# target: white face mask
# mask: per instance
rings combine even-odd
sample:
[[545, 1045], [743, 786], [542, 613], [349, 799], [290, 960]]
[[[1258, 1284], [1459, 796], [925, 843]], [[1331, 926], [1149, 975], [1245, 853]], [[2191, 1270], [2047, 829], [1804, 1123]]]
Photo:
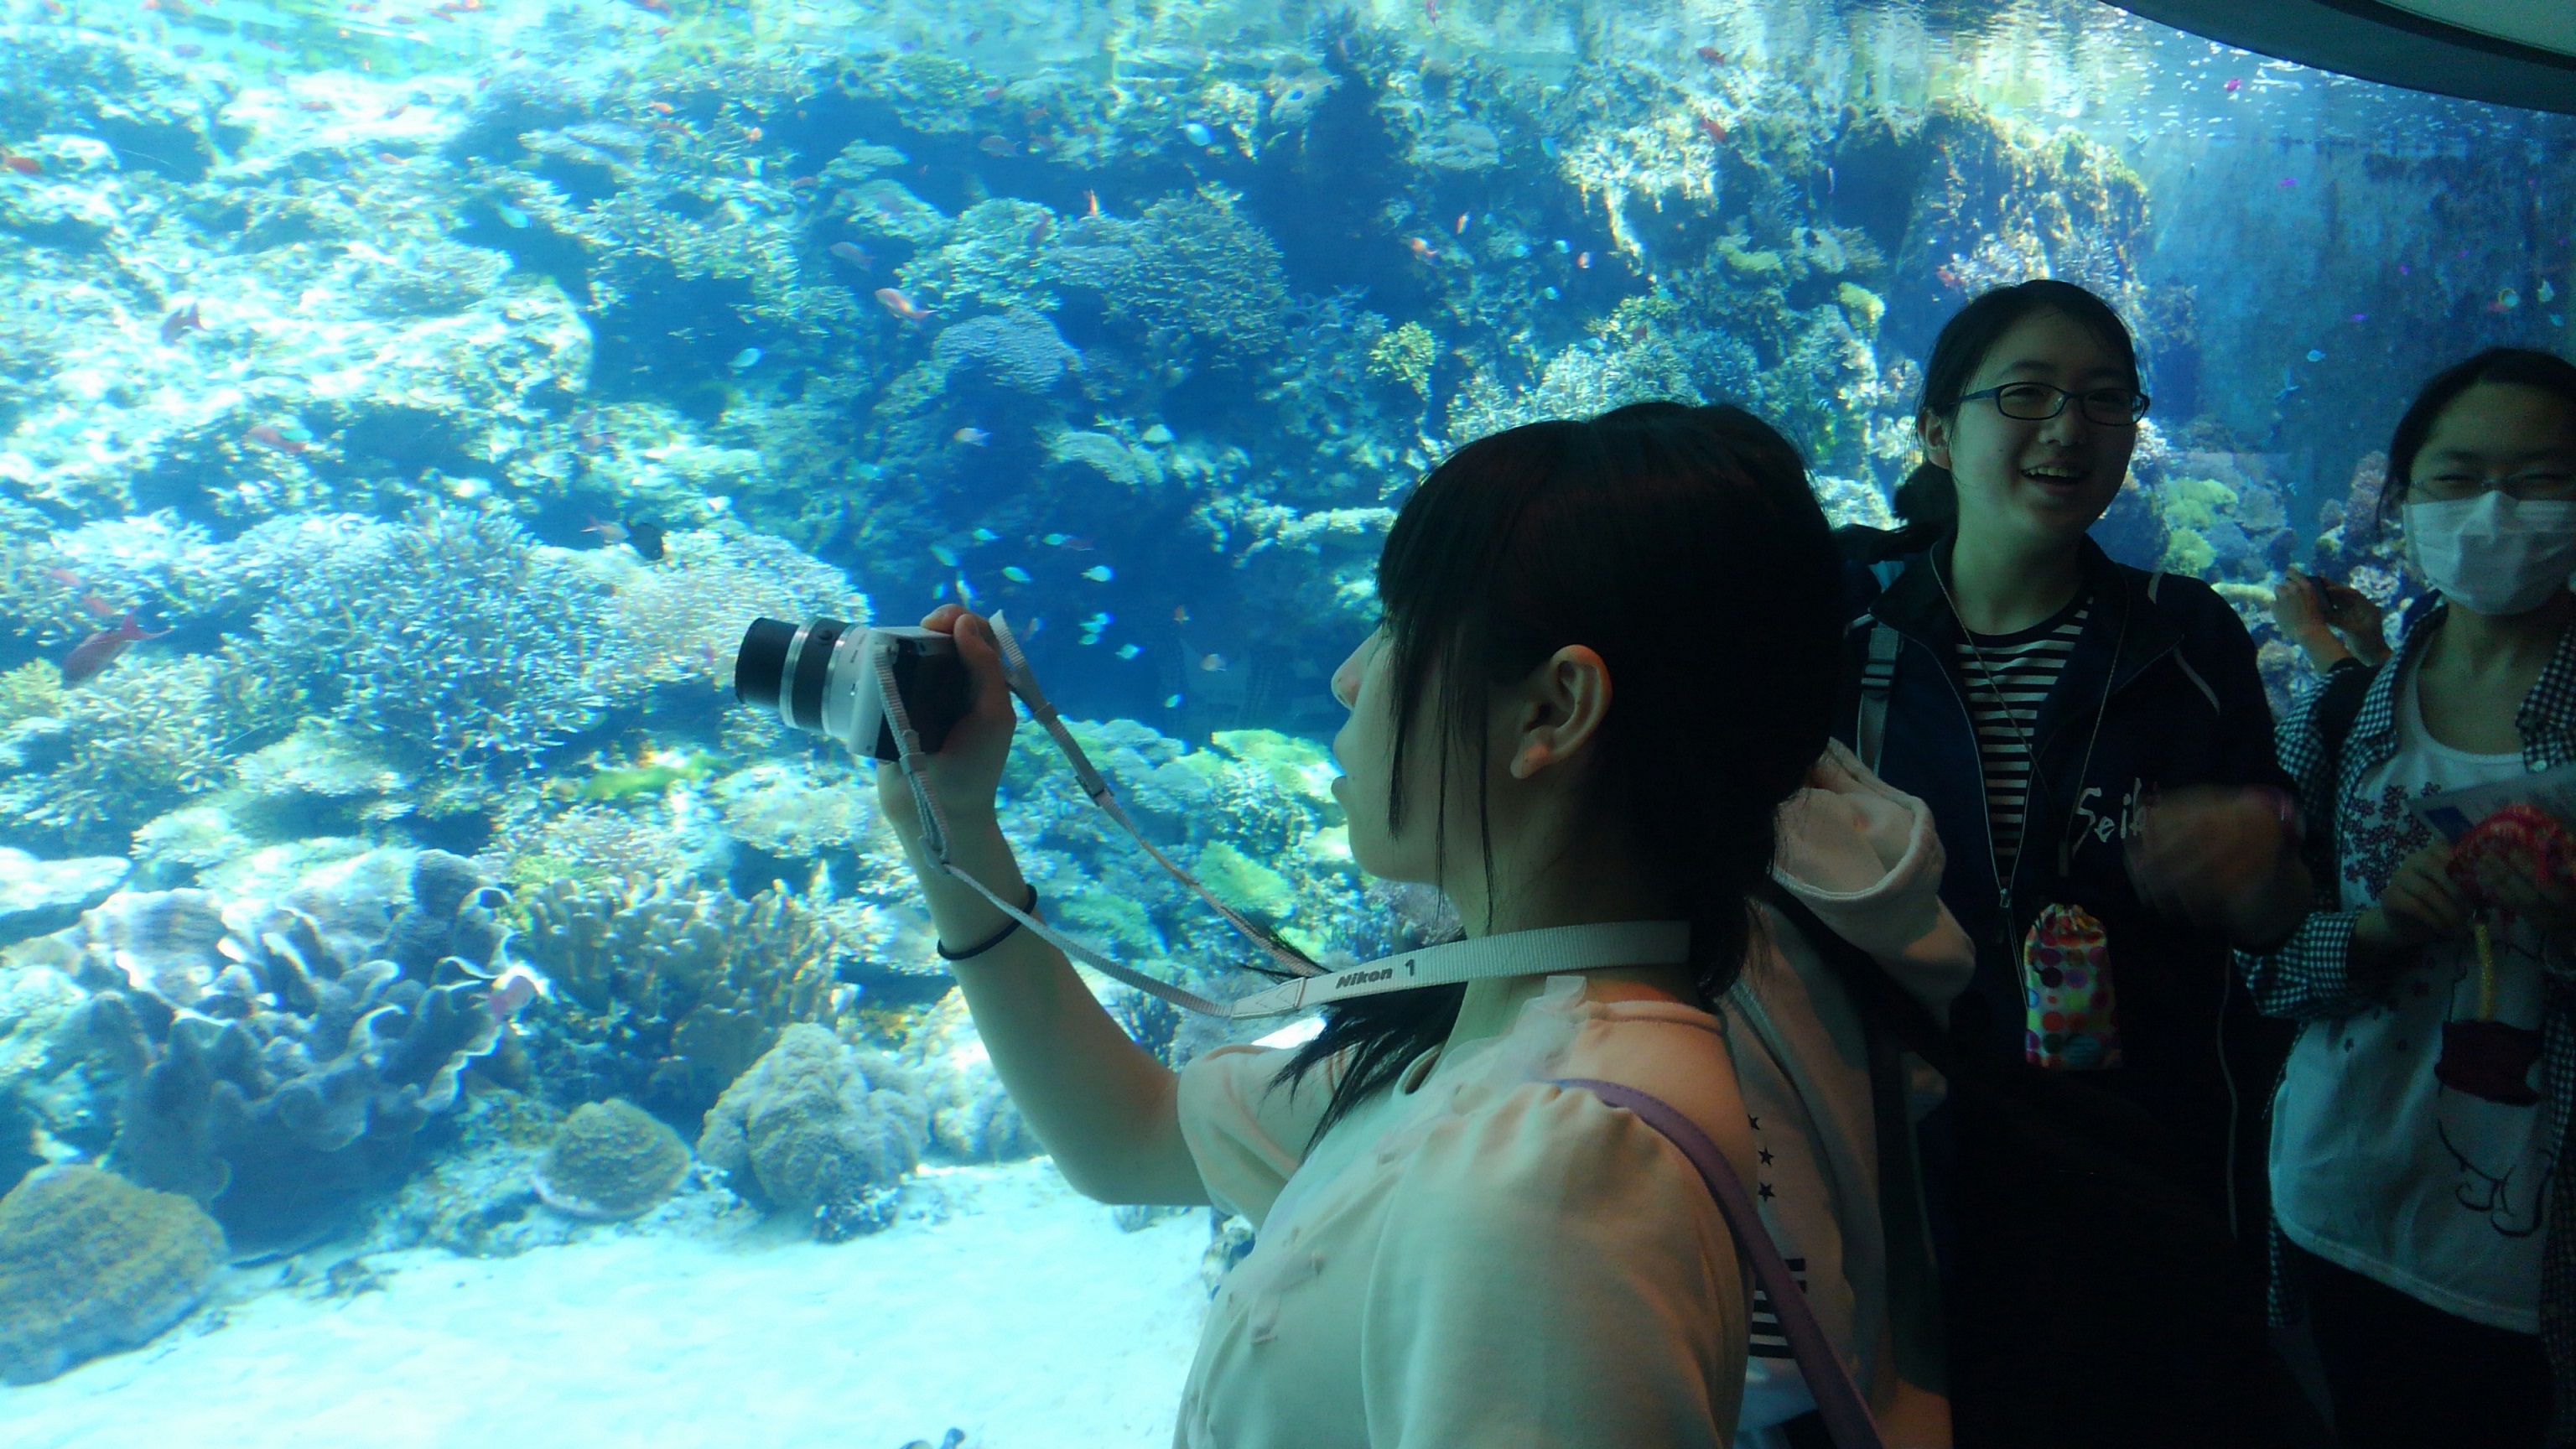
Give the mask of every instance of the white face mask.
[[2404, 504], [2403, 517], [2410, 559], [2420, 575], [2452, 603], [2482, 615], [2510, 617], [2542, 606], [2576, 574], [2576, 501], [2519, 499], [2500, 490], [2488, 490], [2471, 499]]

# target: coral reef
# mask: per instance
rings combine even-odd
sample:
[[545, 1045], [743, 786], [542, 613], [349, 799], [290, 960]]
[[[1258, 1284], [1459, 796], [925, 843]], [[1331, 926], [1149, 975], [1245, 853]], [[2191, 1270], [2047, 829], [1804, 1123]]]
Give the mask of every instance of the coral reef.
[[378, 738], [400, 765], [470, 777], [521, 771], [564, 737], [590, 723], [603, 699], [589, 679], [594, 654], [585, 629], [598, 614], [605, 592], [565, 556], [539, 547], [507, 516], [425, 504], [398, 525], [372, 527], [349, 545], [314, 557], [282, 584], [257, 621], [261, 640], [281, 664], [298, 672], [343, 721]]
[[15, 1384], [37, 1383], [100, 1354], [144, 1345], [193, 1310], [209, 1288], [227, 1253], [223, 1232], [194, 1202], [175, 1194], [147, 1190], [94, 1167], [65, 1165], [32, 1172], [0, 1200], [0, 1379]]
[[25, 1103], [51, 1135], [103, 1155], [109, 1166], [144, 1186], [183, 1193], [206, 1206], [241, 1251], [296, 1245], [339, 1224], [352, 1206], [399, 1181], [415, 1162], [420, 1129], [459, 1103], [464, 1069], [502, 1047], [503, 1018], [487, 1008], [483, 966], [457, 952], [488, 952], [497, 943], [479, 885], [466, 886], [452, 857], [413, 864], [408, 876], [418, 893], [396, 910], [382, 893], [359, 891], [376, 905], [332, 905], [325, 883], [302, 896], [321, 916], [276, 901], [225, 901], [202, 889], [115, 894], [70, 929], [19, 946], [19, 978], [42, 1027], [0, 1076], [0, 1095]]
[[529, 1010], [522, 1031], [544, 1091], [563, 1105], [623, 1096], [674, 1122], [693, 1122], [792, 1025], [835, 1022], [852, 995], [834, 979], [841, 946], [831, 925], [786, 890], [773, 887], [748, 900], [680, 878], [585, 881], [567, 876], [519, 890], [508, 909], [518, 931], [511, 946], [549, 982], [549, 996]]
[[927, 1112], [927, 1152], [954, 1162], [995, 1162], [1031, 1156], [1043, 1150], [1000, 1085], [960, 994], [951, 991], [921, 1016], [904, 1041], [900, 1057], [921, 1084], [920, 1096]]
[[727, 1090], [708, 1116], [697, 1150], [708, 1163], [731, 1173], [737, 1189], [779, 1211], [811, 1218], [817, 1238], [832, 1241], [881, 1228], [892, 1221], [896, 1186], [917, 1166], [925, 1136], [925, 1113], [906, 1073], [892, 1061], [841, 1042], [821, 1026], [798, 1024], [781, 1033], [777, 1045]]
[[536, 1191], [547, 1205], [575, 1217], [598, 1219], [632, 1218], [665, 1201], [689, 1170], [690, 1150], [670, 1127], [630, 1103], [614, 1098], [577, 1107], [563, 1122], [532, 1176]]

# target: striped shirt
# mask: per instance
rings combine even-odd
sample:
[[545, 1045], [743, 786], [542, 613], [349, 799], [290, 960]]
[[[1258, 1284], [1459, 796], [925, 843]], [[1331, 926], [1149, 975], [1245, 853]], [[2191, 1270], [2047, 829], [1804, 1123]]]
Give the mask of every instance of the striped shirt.
[[2059, 615], [2031, 629], [2003, 635], [1966, 634], [1956, 648], [1956, 663], [1980, 748], [1991, 835], [1999, 879], [2012, 871], [2024, 830], [2031, 769], [2030, 755], [2041, 707], [2066, 667], [2089, 615], [2089, 603], [2080, 598]]

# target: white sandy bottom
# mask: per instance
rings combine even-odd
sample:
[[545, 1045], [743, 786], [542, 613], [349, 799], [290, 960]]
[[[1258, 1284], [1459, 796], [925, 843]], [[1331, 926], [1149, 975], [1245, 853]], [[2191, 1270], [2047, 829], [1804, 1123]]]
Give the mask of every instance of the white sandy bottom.
[[971, 1449], [1160, 1449], [1171, 1442], [1176, 1406], [1206, 1302], [1198, 1268], [1208, 1235], [1205, 1209], [1122, 1234], [1105, 1208], [1073, 1194], [1043, 1162], [948, 1173], [925, 1185], [947, 1193], [957, 1215], [842, 1244], [620, 1236], [484, 1261], [424, 1250], [369, 1256], [385, 1287], [344, 1301], [318, 1301], [305, 1289], [265, 1292], [230, 1305], [211, 1332], [194, 1319], [144, 1350], [95, 1361], [41, 1386], [0, 1390], [0, 1441], [13, 1449], [276, 1449], [276, 1445], [417, 1449], [527, 1445], [553, 1449], [687, 1449], [691, 1446], [892, 1449], [962, 1427]]

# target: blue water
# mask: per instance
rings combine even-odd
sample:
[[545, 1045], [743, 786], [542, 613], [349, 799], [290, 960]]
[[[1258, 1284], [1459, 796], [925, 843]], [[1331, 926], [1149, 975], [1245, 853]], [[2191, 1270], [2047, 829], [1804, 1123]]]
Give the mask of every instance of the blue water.
[[[2136, 327], [2154, 406], [2133, 482], [2099, 530], [2116, 555], [2229, 584], [2283, 695], [2303, 676], [2261, 602], [2285, 566], [2319, 567], [2401, 607], [2414, 586], [2352, 507], [2411, 388], [2437, 366], [2497, 342], [2565, 349], [2576, 201], [2576, 122], [2377, 87], [2232, 51], [2091, 5], [1729, 4], [1027, 5], [9, 0], [0, 84], [0, 847], [0, 1182], [93, 1163], [197, 1205], [235, 1259], [309, 1281], [372, 1253], [533, 1254], [615, 1233], [762, 1230], [830, 1241], [925, 1229], [941, 1170], [1006, 1171], [1036, 1150], [957, 1018], [903, 864], [846, 756], [730, 701], [733, 644], [753, 614], [908, 622], [944, 601], [1008, 611], [1054, 697], [1158, 840], [1311, 953], [1363, 957], [1438, 927], [1430, 905], [1358, 881], [1328, 793], [1329, 669], [1373, 623], [1373, 557], [1409, 487], [1452, 446], [1507, 425], [1658, 396], [1745, 404], [1800, 444], [1835, 515], [1868, 521], [1909, 467], [1920, 360], [1949, 312], [1986, 286], [2053, 274], [2103, 293]], [[1006, 782], [1005, 823], [1061, 923], [1203, 991], [1245, 986], [1239, 946], [1110, 830], [1033, 744]], [[822, 1028], [824, 1070], [867, 1078], [887, 1115], [837, 1188], [770, 1183], [716, 1124], [793, 1027]], [[147, 1320], [0, 1344], [0, 1377], [32, 1378], [211, 1317], [205, 1271], [177, 1264]], [[1121, 987], [1111, 1009], [1166, 1062], [1224, 1039]], [[580, 1136], [624, 1186], [576, 1183], [558, 1149]], [[858, 1410], [853, 1443], [930, 1441]], [[577, 1108], [633, 1103], [626, 1137]]]

